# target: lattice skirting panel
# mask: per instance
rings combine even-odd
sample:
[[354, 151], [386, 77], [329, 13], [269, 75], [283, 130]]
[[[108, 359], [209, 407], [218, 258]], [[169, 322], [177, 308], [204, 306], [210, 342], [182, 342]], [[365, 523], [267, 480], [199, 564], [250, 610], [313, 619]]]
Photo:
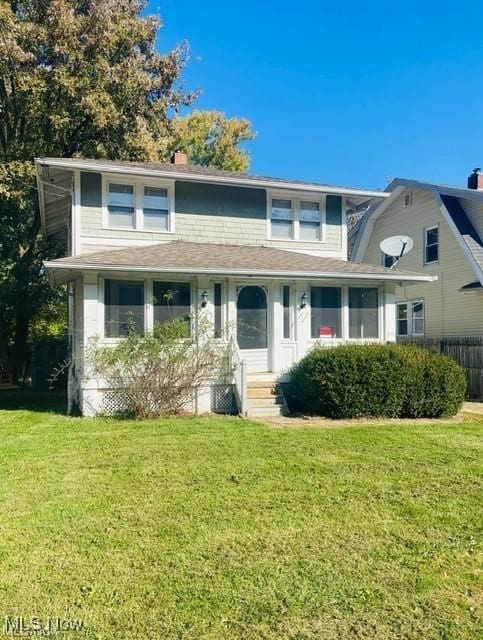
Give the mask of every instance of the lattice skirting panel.
[[234, 414], [238, 413], [233, 385], [213, 385], [211, 388], [211, 410], [215, 413], [221, 413]]
[[128, 406], [125, 399], [122, 391], [113, 390], [103, 391], [103, 395], [100, 413], [104, 414], [109, 415], [124, 413], [128, 410]]

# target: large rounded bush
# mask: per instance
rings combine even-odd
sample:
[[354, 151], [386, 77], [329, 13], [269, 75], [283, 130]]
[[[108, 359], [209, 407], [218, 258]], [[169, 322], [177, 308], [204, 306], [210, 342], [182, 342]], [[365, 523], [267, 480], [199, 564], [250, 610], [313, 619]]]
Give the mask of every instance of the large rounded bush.
[[373, 344], [369, 345], [344, 345], [336, 347], [316, 347], [291, 369], [291, 384], [287, 395], [290, 408], [295, 411], [337, 418], [374, 417], [434, 417], [454, 415], [460, 408], [466, 393], [466, 379], [463, 369], [451, 359], [418, 347], [392, 344]]

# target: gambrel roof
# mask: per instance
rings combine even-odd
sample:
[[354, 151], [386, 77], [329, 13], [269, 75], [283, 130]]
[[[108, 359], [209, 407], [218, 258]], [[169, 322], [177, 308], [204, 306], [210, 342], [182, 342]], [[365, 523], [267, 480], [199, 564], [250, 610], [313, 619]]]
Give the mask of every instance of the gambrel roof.
[[376, 203], [369, 208], [355, 231], [356, 235], [351, 258], [355, 263], [362, 260], [370, 240], [374, 226], [377, 220], [384, 212], [405, 189], [412, 189], [430, 192], [435, 200], [443, 218], [451, 229], [464, 255], [480, 284], [483, 285], [483, 240], [478, 233], [464, 209], [464, 202], [469, 201], [481, 203], [481, 213], [483, 217], [483, 190], [469, 189], [412, 180], [396, 178], [388, 186], [386, 190], [391, 196], [380, 203]]

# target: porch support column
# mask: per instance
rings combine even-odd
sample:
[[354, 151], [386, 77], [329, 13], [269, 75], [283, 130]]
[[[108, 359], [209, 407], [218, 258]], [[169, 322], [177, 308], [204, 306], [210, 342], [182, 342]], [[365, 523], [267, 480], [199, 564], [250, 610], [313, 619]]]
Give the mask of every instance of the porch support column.
[[[310, 288], [307, 282], [297, 282], [295, 289], [295, 298], [294, 303], [295, 307], [296, 329], [297, 351], [297, 356], [296, 360], [299, 361], [311, 347], [311, 323], [310, 300]], [[305, 307], [301, 309], [301, 302], [303, 294], [307, 294], [307, 303]]]
[[269, 364], [271, 372], [279, 372], [281, 367], [280, 348], [281, 341], [283, 337], [283, 313], [281, 297], [282, 282], [271, 282], [269, 289], [268, 301], [272, 300], [271, 322], [268, 328], [268, 335], [271, 361]]
[[343, 285], [341, 291], [341, 323], [342, 339], [346, 342], [349, 338], [350, 329], [349, 326], [349, 288], [347, 285]]
[[227, 282], [227, 319], [228, 335], [233, 335], [236, 339], [236, 287], [234, 279], [229, 278]]
[[383, 309], [384, 313], [383, 336], [384, 340], [388, 342], [396, 342], [396, 322], [395, 285], [385, 285], [383, 292]]
[[[201, 332], [204, 340], [213, 338], [214, 334], [214, 301], [211, 294], [212, 290], [209, 277], [198, 277], [193, 284], [193, 305], [195, 316], [195, 321], [196, 331]], [[211, 411], [211, 386], [214, 380], [206, 380], [206, 384], [199, 389], [194, 401], [195, 405], [193, 408], [195, 413], [205, 413]], [[203, 305], [202, 294], [206, 291], [208, 298], [204, 307]]]
[[100, 411], [101, 403], [101, 396], [99, 392], [99, 385], [92, 373], [92, 365], [86, 360], [92, 339], [99, 335], [98, 329], [100, 324], [100, 320], [98, 316], [99, 307], [98, 302], [99, 291], [98, 278], [98, 274], [83, 274], [82, 281], [83, 307], [83, 326], [82, 341], [83, 375], [81, 385], [81, 409], [84, 416], [94, 416]]

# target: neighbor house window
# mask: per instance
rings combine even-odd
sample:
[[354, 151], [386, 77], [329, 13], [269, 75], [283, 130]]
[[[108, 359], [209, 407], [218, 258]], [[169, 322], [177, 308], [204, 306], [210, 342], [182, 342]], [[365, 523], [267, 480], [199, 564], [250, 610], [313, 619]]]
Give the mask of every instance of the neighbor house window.
[[153, 316], [154, 324], [160, 323], [179, 318], [185, 321], [189, 334], [191, 310], [191, 288], [190, 283], [172, 282], [153, 282]]
[[433, 263], [438, 261], [439, 257], [439, 231], [437, 226], [431, 228], [425, 229], [424, 235], [425, 255], [425, 264]]
[[110, 227], [134, 228], [135, 224], [135, 198], [134, 185], [130, 184], [111, 183], [108, 184], [108, 199], [107, 203], [108, 215], [108, 223]]
[[383, 266], [387, 268], [391, 268], [394, 264], [396, 261], [396, 257], [388, 255], [383, 252], [382, 253], [382, 257], [381, 261]]
[[376, 338], [379, 336], [378, 307], [378, 288], [356, 287], [349, 287], [349, 338]]
[[286, 285], [282, 287], [283, 317], [283, 339], [289, 339], [291, 336], [290, 326], [291, 322], [290, 313], [290, 286]]
[[300, 236], [300, 240], [321, 240], [321, 227], [320, 204], [316, 202], [301, 201], [300, 204], [299, 230]]
[[271, 235], [274, 238], [289, 239], [293, 237], [293, 208], [291, 200], [281, 199], [272, 199], [271, 208]]
[[144, 186], [143, 195], [143, 228], [146, 230], [152, 230], [167, 231], [169, 228], [169, 201], [167, 188], [162, 188], [150, 186]]
[[314, 338], [324, 337], [333, 338], [341, 337], [341, 287], [311, 287], [311, 337]]
[[105, 280], [105, 296], [104, 300], [105, 308], [105, 337], [116, 338], [128, 335], [129, 331], [132, 330], [140, 332], [144, 331], [144, 282], [113, 280]]
[[406, 193], [404, 197], [404, 207], [408, 207], [412, 206], [412, 192], [408, 192], [410, 193]]
[[416, 300], [414, 301], [397, 303], [397, 336], [408, 336], [410, 335], [419, 336], [424, 336], [424, 301], [420, 300]]

